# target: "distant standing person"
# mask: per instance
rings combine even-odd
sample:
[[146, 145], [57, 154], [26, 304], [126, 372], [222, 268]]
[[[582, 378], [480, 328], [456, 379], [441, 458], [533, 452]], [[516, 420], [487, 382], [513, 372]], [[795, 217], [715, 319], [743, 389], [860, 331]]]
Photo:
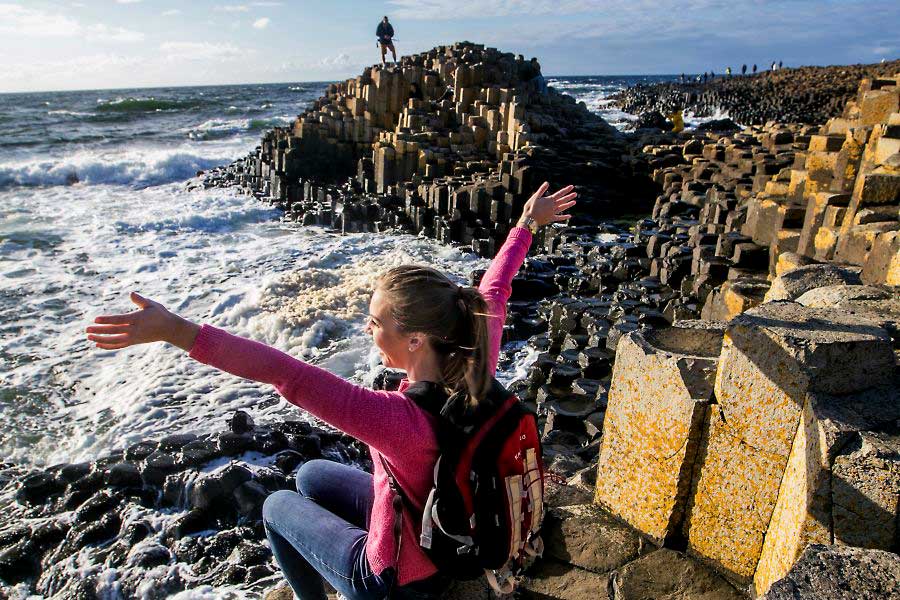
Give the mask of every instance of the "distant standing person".
[[778, 63], [778, 67], [780, 70], [783, 66], [783, 65], [782, 61], [779, 61]]
[[381, 50], [381, 55], [382, 65], [386, 64], [385, 58], [387, 49], [390, 49], [393, 57], [393, 62], [396, 63], [397, 59], [395, 48], [392, 39], [394, 35], [394, 30], [387, 16], [384, 16], [382, 22], [379, 23], [376, 30], [376, 34]]
[[747, 71], [747, 66], [746, 64], [742, 64], [741, 72], [742, 70], [742, 76], [745, 76]]
[[771, 66], [771, 69], [773, 72], [777, 70], [777, 64], [774, 60]]
[[731, 67], [729, 66], [727, 67], [726, 68], [726, 76], [729, 77], [731, 76]]
[[757, 65], [755, 64], [753, 64], [752, 69], [752, 73], [755, 75], [757, 72]]

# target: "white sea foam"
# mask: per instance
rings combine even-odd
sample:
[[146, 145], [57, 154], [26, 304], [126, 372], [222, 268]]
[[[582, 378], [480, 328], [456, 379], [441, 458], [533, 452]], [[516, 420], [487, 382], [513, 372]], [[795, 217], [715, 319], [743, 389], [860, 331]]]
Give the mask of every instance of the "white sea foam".
[[[1, 439], [0, 456], [36, 464], [90, 459], [140, 440], [178, 432], [220, 430], [233, 409], [246, 409], [262, 421], [298, 415], [296, 408], [282, 401], [262, 406], [260, 400], [276, 397], [271, 387], [240, 379], [188, 359], [183, 352], [161, 343], [113, 351], [97, 350], [82, 333], [95, 315], [133, 310], [127, 292], [135, 290], [198, 322], [205, 322], [274, 346], [361, 382], [371, 382], [375, 356], [363, 326], [373, 273], [406, 262], [433, 264], [463, 282], [464, 274], [487, 261], [423, 238], [369, 234], [337, 235], [317, 228], [273, 221], [279, 214], [251, 197], [220, 190], [186, 192], [180, 183], [137, 189], [111, 185], [16, 189], [0, 193], [0, 206], [10, 206], [15, 194], [18, 208], [0, 219], [0, 241], [5, 245], [0, 265], [0, 307], [8, 330], [20, 332], [0, 339], [0, 353], [27, 358], [4, 372], [6, 382], [38, 396], [19, 399], [41, 411], [29, 421], [20, 413], [0, 416], [21, 425]], [[0, 407], [0, 414], [22, 407]]]
[[0, 190], [14, 186], [46, 186], [67, 185], [75, 178], [84, 185], [115, 184], [141, 187], [157, 185], [189, 179], [198, 171], [231, 162], [245, 151], [246, 142], [231, 139], [214, 145], [207, 143], [202, 147], [190, 144], [169, 148], [143, 148], [104, 150], [84, 150], [58, 157], [35, 156], [26, 160], [0, 163]]

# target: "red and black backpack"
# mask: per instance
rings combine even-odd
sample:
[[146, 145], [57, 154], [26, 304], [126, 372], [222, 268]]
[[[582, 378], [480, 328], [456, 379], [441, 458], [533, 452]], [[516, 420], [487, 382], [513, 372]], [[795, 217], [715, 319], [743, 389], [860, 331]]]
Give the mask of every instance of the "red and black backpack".
[[440, 454], [434, 468], [434, 482], [423, 512], [417, 511], [399, 487], [386, 461], [382, 458], [391, 488], [395, 493], [395, 536], [398, 540], [403, 504], [416, 520], [421, 513], [419, 531], [421, 547], [441, 573], [456, 579], [473, 579], [485, 575], [497, 593], [510, 593], [513, 588], [515, 575], [542, 553], [543, 547], [539, 532], [543, 514], [544, 472], [536, 415], [494, 378], [489, 395], [474, 412], [467, 410], [466, 396], [459, 394], [447, 396], [440, 385], [430, 382], [412, 383], [403, 394], [437, 419]]

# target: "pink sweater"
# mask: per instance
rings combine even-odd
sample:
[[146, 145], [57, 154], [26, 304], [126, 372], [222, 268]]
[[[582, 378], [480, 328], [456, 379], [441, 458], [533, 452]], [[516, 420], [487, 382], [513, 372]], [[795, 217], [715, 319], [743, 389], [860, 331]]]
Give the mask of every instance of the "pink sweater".
[[[375, 391], [348, 381], [325, 370], [258, 342], [233, 335], [207, 324], [203, 324], [189, 354], [194, 359], [241, 377], [274, 385], [284, 398], [333, 426], [369, 445], [374, 465], [374, 501], [365, 553], [374, 572], [379, 573], [394, 563], [396, 548], [392, 533], [393, 515], [389, 484], [378, 454], [384, 456], [411, 502], [421, 509], [432, 485], [432, 471], [438, 452], [432, 418], [401, 393], [410, 385], [407, 379], [402, 380], [399, 391]], [[479, 288], [487, 302], [493, 318], [489, 319], [490, 370], [495, 373], [512, 280], [522, 264], [531, 243], [531, 232], [515, 226], [485, 274]], [[404, 515], [398, 584], [402, 585], [431, 576], [437, 570], [419, 546], [412, 519]]]

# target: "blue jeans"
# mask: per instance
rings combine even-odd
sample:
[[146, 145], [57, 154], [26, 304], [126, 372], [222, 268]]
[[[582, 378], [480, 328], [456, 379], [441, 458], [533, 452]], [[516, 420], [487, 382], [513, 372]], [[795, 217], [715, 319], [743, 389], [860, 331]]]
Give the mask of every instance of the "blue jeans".
[[[263, 506], [263, 523], [273, 553], [286, 579], [297, 596], [303, 600], [325, 600], [323, 577], [339, 592], [350, 600], [372, 600], [385, 598], [396, 575], [393, 568], [386, 569], [380, 574], [373, 573], [365, 553], [374, 492], [372, 475], [355, 468], [328, 460], [313, 460], [304, 464], [297, 472], [297, 493], [286, 490], [277, 491], [268, 497]], [[397, 598], [429, 597], [430, 587], [426, 581], [424, 588], [417, 582], [397, 589]]]

